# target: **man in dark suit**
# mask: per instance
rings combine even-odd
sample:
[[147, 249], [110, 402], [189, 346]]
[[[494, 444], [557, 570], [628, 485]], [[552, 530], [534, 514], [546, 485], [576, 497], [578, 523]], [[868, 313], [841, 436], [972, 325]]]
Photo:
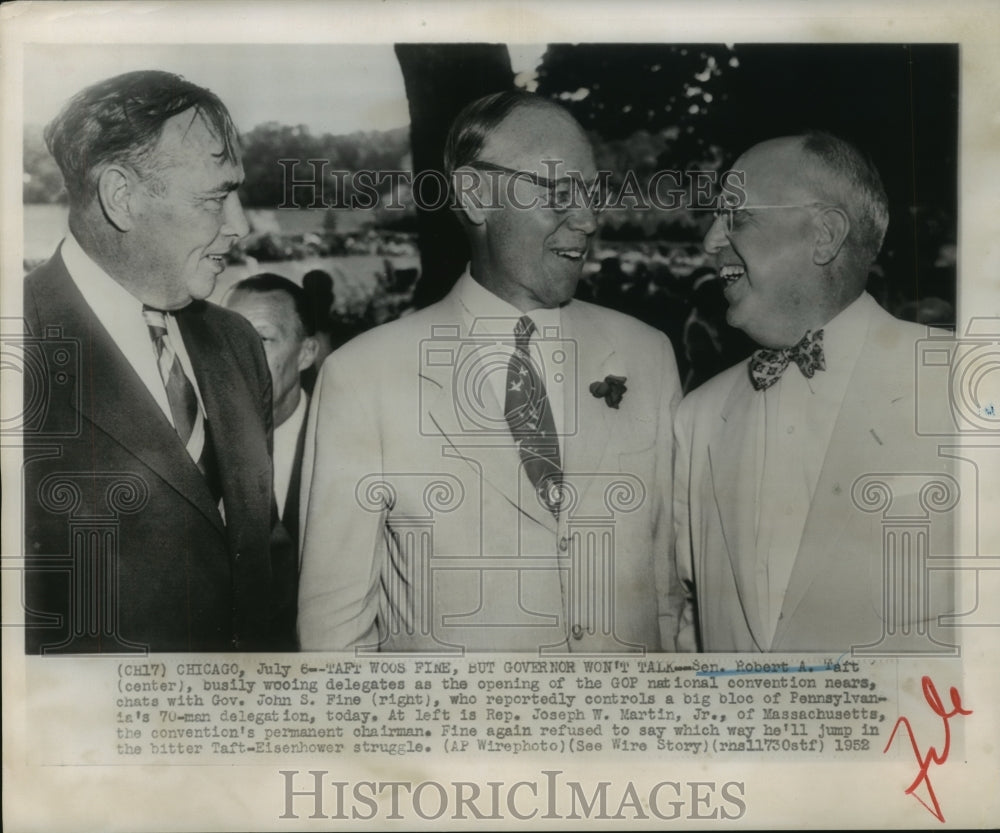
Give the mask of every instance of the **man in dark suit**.
[[226, 307], [247, 319], [257, 332], [262, 341], [272, 381], [274, 425], [274, 490], [282, 524], [294, 543], [298, 540], [300, 480], [309, 397], [302, 386], [302, 372], [313, 366], [317, 348], [315, 317], [305, 290], [286, 278], [272, 273], [262, 273], [245, 279], [234, 285], [224, 302]]
[[25, 432], [24, 477], [27, 652], [58, 653], [277, 649], [291, 644], [275, 627], [289, 567], [272, 563], [269, 541], [274, 515], [271, 464], [271, 382], [257, 333], [239, 316], [207, 303], [230, 247], [249, 230], [236, 191], [243, 178], [236, 130], [223, 104], [213, 93], [168, 73], [143, 70], [104, 80], [75, 95], [46, 130], [46, 141], [63, 174], [69, 198], [69, 233], [52, 258], [24, 280], [24, 311], [29, 347], [43, 372], [26, 378], [25, 403], [39, 403]]

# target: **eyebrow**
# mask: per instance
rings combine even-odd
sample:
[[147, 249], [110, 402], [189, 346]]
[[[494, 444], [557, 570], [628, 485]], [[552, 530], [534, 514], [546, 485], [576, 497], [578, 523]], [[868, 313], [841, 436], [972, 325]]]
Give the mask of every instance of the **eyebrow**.
[[505, 173], [525, 179], [537, 186], [553, 189], [561, 185], [570, 184], [580, 181], [589, 187], [600, 183], [600, 172], [596, 173], [590, 180], [584, 180], [582, 172], [576, 171], [569, 171], [565, 174], [554, 179], [546, 177], [529, 170], [511, 168], [487, 161], [477, 159], [467, 163], [468, 167], [489, 172]]
[[242, 186], [243, 182], [235, 179], [231, 179], [220, 183], [205, 191], [206, 194], [227, 194], [237, 190]]

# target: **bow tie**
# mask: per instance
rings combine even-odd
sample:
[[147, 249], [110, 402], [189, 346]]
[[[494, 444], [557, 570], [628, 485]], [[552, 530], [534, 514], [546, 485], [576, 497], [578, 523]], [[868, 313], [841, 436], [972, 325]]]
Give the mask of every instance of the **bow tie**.
[[749, 365], [751, 381], [755, 390], [765, 390], [778, 381], [790, 362], [794, 361], [806, 378], [812, 378], [817, 370], [826, 370], [826, 364], [822, 346], [823, 329], [814, 332], [809, 330], [797, 344], [787, 348], [777, 349], [759, 349], [753, 353]]

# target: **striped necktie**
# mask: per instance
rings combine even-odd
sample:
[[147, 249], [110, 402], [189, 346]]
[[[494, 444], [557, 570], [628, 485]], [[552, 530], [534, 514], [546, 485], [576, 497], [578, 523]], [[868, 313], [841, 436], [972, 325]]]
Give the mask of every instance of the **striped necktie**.
[[508, 366], [505, 403], [505, 416], [519, 452], [523, 467], [536, 491], [539, 500], [556, 518], [560, 512], [562, 475], [559, 445], [550, 404], [544, 383], [530, 357], [529, 346], [531, 336], [535, 330], [535, 324], [529, 316], [522, 316], [514, 327], [515, 345]]
[[164, 312], [143, 306], [143, 314], [156, 352], [158, 368], [164, 385], [175, 429], [188, 454], [205, 476], [216, 500], [221, 496], [221, 488], [215, 468], [215, 462], [206, 420], [199, 405], [195, 390], [174, 348], [168, 331]]

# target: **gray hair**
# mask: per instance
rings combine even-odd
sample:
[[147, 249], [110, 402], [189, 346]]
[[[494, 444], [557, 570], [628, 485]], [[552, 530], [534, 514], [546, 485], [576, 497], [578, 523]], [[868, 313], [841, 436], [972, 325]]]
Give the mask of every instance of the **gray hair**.
[[880, 175], [871, 160], [852, 144], [829, 133], [821, 131], [810, 131], [803, 135], [803, 148], [820, 162], [839, 187], [847, 204], [842, 207], [848, 212], [851, 223], [848, 244], [860, 270], [866, 272], [876, 258], [881, 248], [889, 221], [888, 200]]

